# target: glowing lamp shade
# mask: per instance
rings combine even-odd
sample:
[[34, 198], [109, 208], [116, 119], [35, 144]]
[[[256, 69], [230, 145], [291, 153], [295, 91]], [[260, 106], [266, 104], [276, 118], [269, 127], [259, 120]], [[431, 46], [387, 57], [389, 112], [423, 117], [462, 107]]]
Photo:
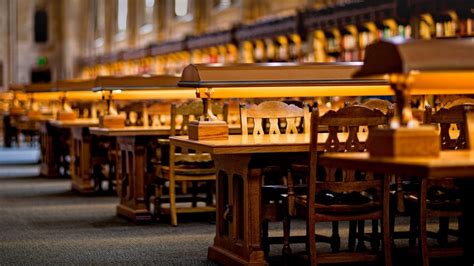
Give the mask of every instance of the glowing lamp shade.
[[474, 37], [464, 39], [445, 39], [393, 42], [383, 41], [372, 44], [367, 47], [364, 65], [353, 76], [357, 78], [364, 78], [383, 75], [390, 84], [397, 98], [397, 113], [402, 125], [406, 125], [412, 118], [410, 107], [410, 95], [417, 94], [435, 95], [440, 94], [474, 94]]
[[[399, 80], [393, 76], [405, 76], [410, 87], [415, 92], [418, 90], [427, 90], [431, 89], [444, 94], [474, 93], [474, 38], [460, 39], [413, 40], [409, 41], [397, 42], [381, 41], [368, 46], [366, 50], [366, 56], [363, 66], [354, 75], [355, 78], [364, 78], [383, 75], [392, 84], [399, 83]], [[432, 93], [428, 92], [428, 94], [438, 94]]]
[[55, 83], [36, 83], [34, 84], [28, 84], [24, 86], [24, 93], [29, 96], [27, 96], [27, 97], [36, 101], [57, 101], [61, 98], [62, 93], [55, 91], [56, 85]]
[[96, 79], [96, 83], [93, 90], [97, 92], [101, 91], [116, 100], [147, 100], [170, 99], [191, 99], [196, 98], [196, 91], [192, 89], [179, 88], [177, 85], [179, 78], [175, 76], [167, 75], [146, 75], [142, 76], [125, 76], [121, 77], [105, 76], [101, 76]]
[[178, 86], [197, 88], [197, 97], [202, 98], [243, 98], [296, 97], [343, 96], [382, 95], [393, 95], [387, 81], [379, 78], [353, 79], [352, 74], [361, 67], [361, 63], [302, 64], [282, 63], [271, 63], [269, 64], [239, 64], [225, 65], [219, 64], [197, 65], [190, 65], [185, 68]]
[[68, 80], [58, 81], [56, 84], [56, 90], [63, 93], [64, 97], [69, 100], [76, 101], [96, 101], [102, 99], [101, 95], [95, 93], [91, 90], [95, 87], [95, 82], [94, 78], [89, 80]]

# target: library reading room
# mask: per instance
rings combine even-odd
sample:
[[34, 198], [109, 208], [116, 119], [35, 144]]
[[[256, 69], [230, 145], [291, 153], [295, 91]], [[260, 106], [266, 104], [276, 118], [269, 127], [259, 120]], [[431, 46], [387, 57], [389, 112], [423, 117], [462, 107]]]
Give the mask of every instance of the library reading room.
[[395, 265], [474, 265], [474, 0], [0, 0], [0, 265], [270, 265]]

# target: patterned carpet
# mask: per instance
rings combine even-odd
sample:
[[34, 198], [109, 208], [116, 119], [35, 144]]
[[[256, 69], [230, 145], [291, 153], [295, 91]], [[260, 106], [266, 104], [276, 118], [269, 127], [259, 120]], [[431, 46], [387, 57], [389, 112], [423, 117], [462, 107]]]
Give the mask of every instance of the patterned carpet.
[[[8, 166], [0, 166], [0, 264], [148, 264], [171, 265], [215, 265], [207, 260], [207, 247], [212, 244], [215, 227], [206, 217], [180, 217], [180, 226], [172, 227], [165, 222], [139, 226], [115, 216], [116, 197], [110, 196], [80, 196], [70, 191], [70, 181], [65, 179], [51, 179], [38, 177], [38, 167], [34, 165]], [[276, 265], [280, 264], [281, 245], [274, 245], [271, 250], [271, 262]], [[298, 221], [292, 226], [292, 234], [304, 234], [304, 222]], [[271, 234], [279, 234], [280, 223], [271, 226]], [[293, 251], [303, 250], [304, 245], [293, 245]], [[329, 226], [318, 228], [324, 232], [329, 232]], [[347, 225], [343, 224], [343, 230], [347, 230]], [[407, 227], [405, 222], [399, 227]]]

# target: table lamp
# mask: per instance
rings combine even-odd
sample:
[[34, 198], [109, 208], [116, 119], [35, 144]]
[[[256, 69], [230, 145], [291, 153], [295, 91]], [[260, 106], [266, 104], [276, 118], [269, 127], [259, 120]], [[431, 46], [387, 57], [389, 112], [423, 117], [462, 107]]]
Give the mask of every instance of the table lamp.
[[97, 116], [97, 107], [96, 102], [101, 99], [100, 95], [93, 93], [92, 90], [95, 85], [95, 80], [91, 79], [84, 80], [80, 79], [75, 80], [64, 80], [56, 82], [56, 91], [61, 92], [61, 103], [62, 109], [58, 113], [58, 120], [76, 120], [76, 114], [71, 108], [69, 103], [72, 101], [85, 101], [92, 102], [91, 110], [91, 118], [96, 120]]
[[210, 102], [213, 99], [238, 98], [265, 98], [343, 96], [388, 95], [393, 94], [386, 80], [373, 78], [361, 79], [353, 79], [352, 74], [361, 67], [361, 63], [319, 63], [307, 64], [285, 63], [269, 63], [265, 64], [235, 64], [225, 65], [219, 64], [189, 65], [184, 70], [178, 86], [195, 88], [197, 97], [203, 100], [203, 115], [199, 121], [191, 121], [189, 128], [189, 138], [194, 140], [205, 139], [226, 139], [228, 135], [228, 126], [224, 121], [220, 121], [211, 113]]
[[[37, 107], [36, 102], [54, 102], [60, 99], [60, 93], [55, 91], [55, 83], [36, 83], [34, 84], [29, 84], [25, 85], [24, 90], [23, 90], [29, 102], [30, 107], [27, 113], [30, 119], [35, 119], [41, 117], [41, 114]], [[54, 107], [53, 113], [56, 114]]]
[[195, 98], [195, 93], [193, 89], [180, 88], [176, 86], [180, 78], [170, 75], [145, 75], [141, 76], [123, 76], [119, 77], [109, 76], [100, 76], [96, 78], [94, 92], [101, 92], [107, 103], [107, 107], [106, 114], [100, 120], [99, 126], [109, 128], [120, 128], [125, 126], [125, 116], [118, 115], [114, 100], [143, 101], [143, 123], [147, 128], [148, 124], [148, 115], [146, 101], [165, 99], [190, 99]]
[[440, 148], [439, 137], [434, 127], [425, 125], [421, 126], [413, 117], [410, 105], [410, 95], [424, 93], [426, 94], [474, 94], [474, 38], [465, 39], [449, 39], [406, 41], [381, 41], [368, 46], [366, 50], [366, 55], [363, 66], [354, 74], [354, 78], [363, 78], [379, 76], [388, 81], [396, 97], [396, 114], [389, 129], [375, 129], [369, 132], [368, 147], [371, 156], [438, 156]]

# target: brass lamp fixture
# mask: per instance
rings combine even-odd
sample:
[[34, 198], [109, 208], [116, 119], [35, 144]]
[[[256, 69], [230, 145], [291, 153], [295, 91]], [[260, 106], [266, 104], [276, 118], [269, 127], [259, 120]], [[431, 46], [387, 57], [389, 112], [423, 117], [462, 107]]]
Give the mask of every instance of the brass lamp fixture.
[[382, 77], [388, 81], [396, 96], [397, 108], [395, 119], [390, 129], [376, 129], [369, 133], [368, 145], [371, 156], [437, 156], [440, 150], [437, 131], [432, 126], [419, 126], [417, 121], [413, 117], [410, 105], [410, 97], [414, 94], [474, 94], [474, 37], [464, 39], [447, 39], [394, 42], [383, 41], [372, 44], [367, 47], [364, 64], [359, 71], [354, 74], [354, 78], [366, 78], [372, 76]]

